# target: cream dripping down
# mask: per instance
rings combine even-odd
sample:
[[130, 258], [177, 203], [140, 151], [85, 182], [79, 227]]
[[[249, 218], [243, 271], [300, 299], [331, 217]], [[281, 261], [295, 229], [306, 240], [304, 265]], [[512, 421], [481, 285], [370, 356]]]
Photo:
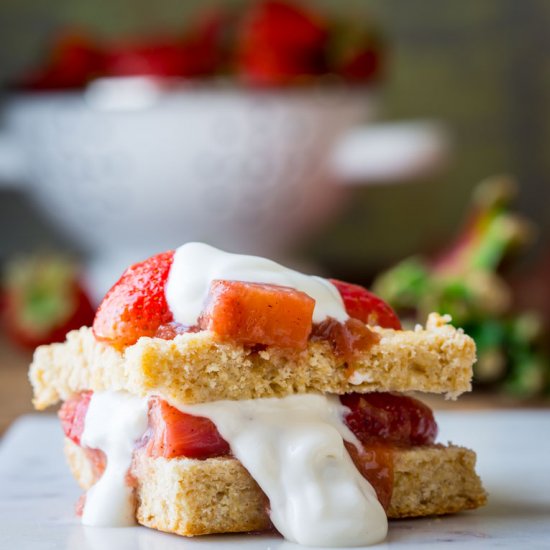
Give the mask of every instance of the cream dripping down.
[[346, 410], [335, 396], [311, 395], [292, 395], [287, 397], [236, 401], [222, 401], [179, 407], [183, 412], [209, 418], [229, 445], [233, 454], [243, 465], [268, 497], [270, 504], [270, 517], [275, 527], [287, 540], [309, 546], [362, 546], [376, 543], [384, 539], [387, 533], [387, 518], [373, 488], [357, 469], [344, 445], [344, 440], [361, 445], [342, 420]]
[[[344, 445], [344, 441], [360, 444], [342, 420], [345, 410], [336, 397], [317, 395], [294, 395], [283, 398], [272, 398], [238, 401], [221, 401], [177, 407], [183, 412], [211, 419], [230, 446], [233, 454], [244, 466], [269, 498], [271, 521], [287, 540], [310, 546], [364, 546], [384, 540], [387, 532], [387, 518], [373, 488], [356, 468]], [[102, 477], [88, 492], [83, 517], [83, 524], [101, 526], [125, 526], [134, 524], [135, 511], [131, 488], [125, 484], [126, 472], [130, 469], [133, 446], [147, 427], [147, 400], [122, 392], [97, 392], [92, 395], [81, 444], [103, 450], [107, 456], [107, 467]]]
[[131, 465], [135, 442], [144, 434], [148, 424], [148, 398], [139, 398], [125, 392], [106, 391], [93, 393], [86, 416], [81, 441], [81, 446], [102, 450], [106, 456], [106, 468], [100, 479], [88, 490], [82, 518], [83, 524], [93, 526], [130, 526], [136, 524], [132, 490], [126, 483], [126, 475]]

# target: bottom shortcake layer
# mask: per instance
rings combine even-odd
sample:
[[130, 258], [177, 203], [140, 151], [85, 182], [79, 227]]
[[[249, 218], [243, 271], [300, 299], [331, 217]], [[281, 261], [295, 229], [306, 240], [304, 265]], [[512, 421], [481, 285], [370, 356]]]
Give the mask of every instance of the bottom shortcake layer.
[[[230, 457], [211, 458], [206, 460], [179, 458], [169, 459], [148, 457], [143, 453], [136, 453], [132, 473], [136, 480], [137, 519], [140, 524], [164, 531], [187, 536], [218, 533], [256, 531], [270, 528], [270, 523], [267, 511], [268, 503], [266, 497], [239, 461]], [[486, 501], [486, 494], [475, 471], [475, 452], [465, 448], [456, 446], [429, 445], [394, 451], [394, 487], [388, 514], [388, 518], [399, 518], [447, 514], [482, 506]], [[83, 488], [88, 489], [94, 482], [95, 478], [92, 466], [83, 449], [66, 439], [65, 451], [72, 473]]]

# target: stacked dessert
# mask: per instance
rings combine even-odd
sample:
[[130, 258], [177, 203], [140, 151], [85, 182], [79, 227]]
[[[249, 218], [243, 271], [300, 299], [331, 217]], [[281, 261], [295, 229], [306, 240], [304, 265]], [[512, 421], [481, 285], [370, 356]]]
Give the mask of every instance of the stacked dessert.
[[130, 267], [106, 296], [98, 310], [92, 327], [70, 333], [65, 343], [37, 348], [30, 373], [35, 405], [39, 410], [63, 400], [60, 416], [66, 438], [65, 450], [73, 474], [87, 492], [80, 508], [85, 525], [142, 525], [187, 536], [215, 533], [258, 531], [274, 527], [287, 539], [306, 545], [354, 546], [381, 541], [387, 533], [387, 519], [442, 514], [479, 507], [487, 498], [474, 469], [475, 452], [458, 446], [436, 444], [437, 426], [430, 408], [404, 392], [443, 393], [453, 398], [469, 390], [475, 353], [474, 342], [445, 318], [432, 313], [425, 327], [405, 332], [390, 307], [363, 287], [301, 274], [263, 258], [229, 254], [199, 243], [189, 243]]

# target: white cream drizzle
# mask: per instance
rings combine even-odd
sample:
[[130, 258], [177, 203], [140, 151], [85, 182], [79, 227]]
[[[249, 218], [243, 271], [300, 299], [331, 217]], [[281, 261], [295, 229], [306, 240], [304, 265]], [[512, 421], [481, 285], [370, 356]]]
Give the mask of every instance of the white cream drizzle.
[[294, 395], [286, 397], [238, 401], [221, 401], [178, 407], [184, 412], [211, 419], [224, 439], [229, 443], [232, 452], [249, 472], [269, 498], [272, 523], [287, 540], [310, 546], [359, 546], [372, 544], [383, 540], [387, 533], [387, 518], [373, 488], [356, 468], [345, 447], [343, 440], [359, 445], [356, 438], [343, 422], [343, 414], [345, 410], [337, 398], [319, 395]]
[[107, 391], [93, 393], [85, 419], [84, 429], [81, 438], [81, 446], [103, 450], [107, 460], [105, 471], [99, 480], [88, 490], [82, 518], [82, 524], [93, 526], [109, 526], [118, 527], [134, 525], [136, 521], [132, 489], [126, 482], [126, 476], [131, 464], [135, 443], [145, 432], [148, 422], [148, 398], [140, 398], [124, 392]]
[[320, 277], [306, 275], [283, 266], [273, 261], [260, 257], [228, 253], [202, 243], [193, 242], [182, 245], [176, 250], [165, 289], [166, 299], [175, 321], [187, 326], [195, 325], [202, 311], [212, 281], [218, 279], [263, 283], [291, 287], [306, 293], [316, 301], [313, 316], [313, 322], [318, 323], [330, 316], [343, 323], [348, 317], [342, 299], [336, 287], [327, 280]]
[[[336, 397], [317, 395], [294, 395], [288, 397], [238, 401], [221, 401], [177, 407], [184, 412], [210, 418], [230, 445], [232, 452], [242, 463], [269, 498], [271, 519], [276, 527], [287, 540], [310, 546], [358, 546], [372, 544], [383, 540], [387, 532], [387, 518], [373, 488], [355, 467], [342, 441], [360, 444], [342, 420], [345, 410]], [[126, 483], [126, 474], [130, 467], [135, 442], [147, 429], [147, 399], [120, 392], [94, 392], [90, 403], [81, 440], [82, 445], [103, 450], [107, 457], [107, 467], [103, 475], [88, 492], [82, 522], [94, 526], [127, 526], [136, 523], [132, 490]]]

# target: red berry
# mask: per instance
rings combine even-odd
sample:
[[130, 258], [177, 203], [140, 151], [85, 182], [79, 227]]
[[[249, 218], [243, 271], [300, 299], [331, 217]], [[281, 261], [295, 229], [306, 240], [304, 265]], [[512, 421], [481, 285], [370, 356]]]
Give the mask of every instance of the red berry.
[[198, 459], [205, 459], [210, 457], [227, 455], [230, 451], [228, 443], [222, 438], [213, 422], [207, 418], [185, 414], [157, 397], [152, 397], [149, 403], [149, 432], [146, 437], [145, 447], [149, 455], [156, 458], [160, 457], [171, 458], [182, 456]]
[[80, 282], [78, 271], [73, 263], [64, 257], [36, 255], [14, 260], [7, 264], [2, 308], [3, 320], [6, 331], [13, 341], [23, 347], [31, 349], [41, 345], [64, 341], [67, 332], [92, 323], [94, 316], [94, 310], [88, 297]]
[[253, 84], [264, 85], [277, 85], [286, 84], [303, 75], [316, 75], [324, 73], [326, 69], [325, 51], [328, 35], [325, 24], [317, 15], [293, 4], [277, 0], [269, 0], [255, 4], [245, 19], [239, 38], [237, 58], [238, 70], [244, 79]]
[[373, 47], [365, 47], [365, 49], [357, 52], [343, 63], [339, 70], [339, 74], [348, 81], [353, 82], [363, 82], [375, 80], [380, 75], [382, 62], [380, 51]]
[[93, 324], [93, 330], [97, 339], [118, 347], [125, 347], [133, 344], [142, 336], [154, 336], [159, 326], [171, 322], [173, 318], [165, 298], [165, 285], [173, 259], [174, 251], [169, 251], [154, 256], [127, 269], [120, 279], [108, 292], [98, 309]]
[[93, 391], [84, 391], [77, 395], [70, 398], [63, 403], [58, 413], [64, 434], [75, 443], [80, 445], [80, 440], [84, 427], [84, 422]]
[[400, 330], [401, 326], [400, 320], [392, 308], [380, 298], [363, 287], [359, 285], [348, 283], [334, 279], [329, 280], [338, 290], [343, 300], [347, 312], [350, 317], [357, 319], [369, 325]]
[[213, 11], [207, 13], [193, 24], [191, 30], [181, 39], [160, 38], [143, 40], [136, 42], [122, 43], [108, 49], [105, 58], [105, 73], [112, 76], [148, 76], [161, 78], [196, 77], [214, 74], [223, 61], [225, 56], [223, 40], [224, 36], [226, 19], [225, 14], [218, 11]]
[[189, 25], [189, 30], [183, 39], [181, 47], [182, 53], [182, 71], [181, 76], [187, 77], [212, 76], [224, 69], [231, 55], [233, 24], [233, 20], [230, 14], [218, 8], [214, 8], [203, 13]]
[[121, 44], [110, 48], [105, 57], [105, 72], [111, 76], [133, 76], [174, 77], [180, 76], [183, 71], [183, 52], [180, 44], [168, 41], [163, 41], [128, 44]]
[[23, 87], [36, 90], [53, 89], [67, 89], [80, 88], [103, 71], [103, 53], [97, 44], [86, 35], [82, 33], [69, 31], [57, 37], [54, 43], [50, 57], [46, 65], [29, 76], [21, 83]]
[[381, 392], [376, 392], [365, 394], [359, 394], [355, 393], [343, 395], [340, 399], [343, 405], [349, 408], [350, 412], [345, 416], [345, 421], [348, 426], [361, 442], [366, 444], [374, 442], [392, 443], [404, 445], [424, 445], [434, 443], [437, 433], [437, 426], [431, 409], [420, 401], [407, 396]]

